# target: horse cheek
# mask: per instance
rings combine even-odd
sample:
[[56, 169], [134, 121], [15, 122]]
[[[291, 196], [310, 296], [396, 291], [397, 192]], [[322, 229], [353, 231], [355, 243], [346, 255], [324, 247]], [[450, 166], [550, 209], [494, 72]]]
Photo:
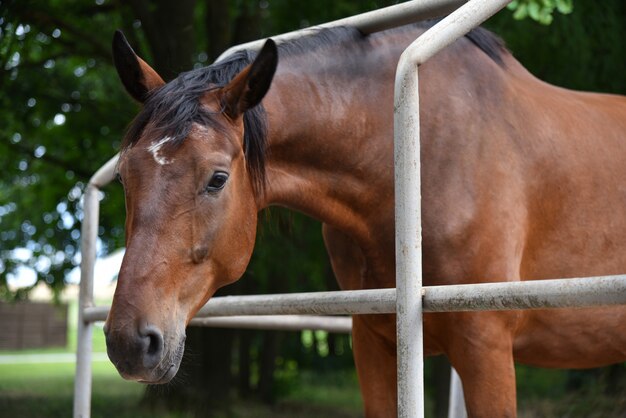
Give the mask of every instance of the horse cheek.
[[224, 258], [226, 263], [225, 267], [227, 284], [234, 282], [240, 278], [245, 272], [250, 260], [254, 247], [256, 235], [256, 212], [253, 216], [249, 216], [241, 222], [235, 223], [229, 235], [231, 238], [226, 249], [226, 253]]

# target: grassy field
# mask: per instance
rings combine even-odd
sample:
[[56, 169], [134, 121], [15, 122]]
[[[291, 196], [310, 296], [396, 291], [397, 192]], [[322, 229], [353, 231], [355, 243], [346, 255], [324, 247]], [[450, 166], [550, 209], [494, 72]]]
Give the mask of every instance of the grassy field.
[[[8, 417], [42, 418], [63, 417], [71, 416], [73, 393], [73, 381], [74, 365], [70, 363], [62, 363], [44, 364], [30, 364], [0, 365], [0, 410]], [[94, 362], [93, 367], [93, 407], [94, 417], [116, 416], [120, 418], [137, 416], [127, 407], [136, 404], [142, 393], [141, 387], [121, 380], [109, 362]]]
[[565, 417], [578, 418], [621, 418], [626, 417], [626, 388], [621, 381], [620, 387], [607, 388], [605, 376], [595, 371], [585, 371], [579, 372], [583, 381], [582, 387], [576, 390], [567, 389], [567, 373], [561, 370], [542, 369], [525, 366], [516, 366], [518, 401], [518, 412], [520, 418], [544, 417], [549, 418]]
[[[302, 373], [291, 383], [289, 388], [274, 406], [270, 406], [247, 400], [232, 399], [227, 408], [211, 415], [216, 418], [266, 418], [274, 417], [281, 418], [294, 417], [303, 418], [324, 417], [353, 418], [362, 416], [362, 408], [355, 375], [349, 372], [338, 372], [323, 374], [310, 373]], [[71, 417], [72, 405], [74, 364], [70, 363], [40, 364], [0, 364], [0, 417], [41, 418]], [[519, 398], [518, 407], [520, 418], [546, 417], [623, 418], [626, 414], [626, 394], [622, 391], [609, 396], [602, 387], [590, 385], [584, 390], [569, 394], [563, 390], [563, 374], [553, 371], [518, 368]], [[97, 361], [93, 365], [92, 417], [141, 418], [191, 418], [190, 414], [176, 414], [148, 409], [141, 405], [144, 387], [140, 384], [123, 381], [108, 361]], [[427, 411], [433, 408], [428, 402]]]
[[[248, 400], [233, 399], [228, 404], [227, 409], [211, 414], [212, 418], [284, 418], [291, 417], [306, 418], [321, 417], [354, 418], [362, 416], [362, 406], [355, 373], [347, 371], [328, 373], [303, 372], [280, 384], [285, 387], [275, 405], [270, 406]], [[583, 388], [575, 392], [566, 392], [566, 374], [561, 371], [537, 369], [521, 366], [517, 368], [518, 408], [520, 418], [547, 417], [621, 418], [626, 416], [626, 388], [614, 388], [608, 392], [601, 374], [589, 374], [582, 377], [585, 381]], [[0, 364], [0, 417], [41, 418], [71, 417], [72, 409], [74, 363]], [[130, 418], [191, 418], [190, 414], [176, 414], [148, 409], [141, 405], [144, 389], [142, 385], [122, 380], [108, 360], [93, 362], [92, 417]], [[40, 354], [73, 353], [75, 345], [75, 331], [72, 326], [69, 335], [69, 343], [67, 348], [20, 351], [19, 353]], [[104, 337], [100, 327], [95, 327], [93, 340], [94, 352], [106, 352]], [[426, 416], [431, 416], [432, 406], [427, 388]], [[19, 354], [5, 351], [0, 354]]]
[[[72, 407], [74, 365], [70, 363], [57, 363], [53, 364], [0, 364], [0, 417], [37, 418], [71, 417]], [[297, 417], [304, 418], [323, 416], [352, 418], [361, 416], [361, 405], [355, 377], [342, 373], [334, 373], [321, 380], [305, 374], [298, 384], [273, 406], [264, 405], [256, 402], [236, 400], [227, 409], [215, 413], [215, 418], [228, 417], [238, 418], [251, 417]], [[186, 418], [186, 415], [175, 415], [162, 411], [156, 411], [142, 407], [140, 403], [145, 388], [140, 384], [123, 381], [109, 362], [102, 361], [93, 363], [93, 381], [92, 414], [94, 418], [103, 417], [130, 418]]]
[[[349, 418], [362, 416], [362, 407], [355, 374], [350, 371], [326, 375], [321, 379], [306, 372], [299, 377], [297, 384], [289, 384], [284, 396], [271, 407], [251, 400], [237, 400], [232, 402], [228, 408], [211, 415], [217, 418], [255, 418], [286, 417], [312, 418], [324, 415], [330, 417]], [[72, 415], [74, 363], [0, 364], [0, 417], [41, 418], [67, 417]], [[192, 418], [184, 414], [175, 414], [146, 408], [140, 404], [145, 388], [142, 384], [124, 381], [110, 362], [106, 361], [93, 361], [92, 417], [141, 418]], [[75, 306], [70, 306], [70, 315], [67, 347], [13, 351], [0, 351], [0, 355], [15, 354], [42, 354], [74, 353], [76, 342], [75, 315]], [[106, 347], [101, 325], [95, 325], [93, 335], [93, 352], [106, 353]]]

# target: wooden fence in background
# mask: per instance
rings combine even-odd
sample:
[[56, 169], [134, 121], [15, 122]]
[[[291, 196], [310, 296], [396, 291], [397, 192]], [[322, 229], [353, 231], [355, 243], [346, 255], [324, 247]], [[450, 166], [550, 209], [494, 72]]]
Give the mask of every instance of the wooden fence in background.
[[67, 345], [67, 322], [68, 308], [66, 304], [55, 305], [51, 303], [37, 302], [18, 302], [12, 303], [0, 302], [0, 349], [9, 350], [65, 346]]

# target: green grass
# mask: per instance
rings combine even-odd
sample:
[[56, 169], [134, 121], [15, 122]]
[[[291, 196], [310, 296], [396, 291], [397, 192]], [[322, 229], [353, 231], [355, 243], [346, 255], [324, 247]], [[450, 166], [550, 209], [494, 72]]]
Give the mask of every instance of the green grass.
[[354, 389], [358, 387], [356, 372], [347, 372], [323, 373], [304, 372], [297, 376], [297, 384], [293, 384], [284, 396], [281, 402], [287, 403], [294, 402], [292, 403], [302, 402], [315, 405], [327, 405], [348, 410], [357, 410], [362, 408], [362, 402], [360, 393]]
[[[341, 372], [319, 377], [306, 373], [287, 395], [272, 406], [249, 400], [244, 401], [238, 400], [231, 402], [226, 410], [214, 413], [215, 418], [275, 417], [282, 418], [297, 416], [301, 418], [311, 418], [320, 416], [354, 418], [362, 416], [362, 409], [354, 374], [349, 372]], [[0, 416], [27, 418], [51, 418], [72, 416], [74, 364], [69, 363], [57, 364], [0, 364]], [[187, 415], [149, 409], [140, 405], [144, 389], [142, 385], [122, 380], [109, 362], [93, 362], [92, 417], [139, 418], [191, 418]]]
[[[355, 371], [313, 372], [299, 372], [295, 370], [277, 377], [276, 385], [279, 395], [275, 404], [270, 406], [251, 400], [236, 399], [229, 402], [227, 409], [212, 413], [211, 418], [286, 418], [291, 417], [306, 418], [321, 417], [356, 418], [362, 416], [362, 406]], [[589, 381], [582, 390], [571, 394], [566, 391], [566, 374], [561, 371], [519, 366], [516, 370], [518, 394], [518, 410], [520, 418], [546, 417], [622, 418], [626, 416], [626, 391], [618, 391], [613, 395], [606, 395], [606, 388]], [[37, 364], [0, 364], [0, 417], [41, 418], [67, 417], [72, 415], [74, 367], [73, 363]], [[178, 414], [146, 408], [140, 405], [145, 387], [137, 383], [124, 381], [108, 361], [93, 362], [92, 417], [139, 418], [193, 418], [188, 414]], [[76, 304], [70, 307], [67, 347], [14, 351], [0, 351], [0, 354], [74, 353], [76, 344]], [[101, 325], [94, 326], [93, 339], [94, 353], [107, 351]], [[426, 403], [426, 416], [432, 416], [433, 405], [427, 396]]]
[[[0, 410], [5, 416], [30, 418], [49, 417], [66, 417], [71, 415], [73, 394], [74, 363], [59, 363], [49, 364], [0, 364]], [[143, 388], [139, 385], [123, 381], [109, 362], [93, 362], [93, 417], [113, 416], [109, 407], [116, 409], [120, 405], [129, 406], [137, 403], [141, 396]], [[138, 415], [122, 415], [118, 417], [129, 417]]]
[[605, 381], [592, 373], [584, 372], [584, 383], [580, 389], [567, 391], [567, 374], [563, 370], [553, 369], [544, 369], [521, 365], [516, 367], [518, 403], [518, 410], [520, 418], [546, 417], [544, 418], [569, 417], [600, 418], [619, 418], [626, 417], [626, 394], [623, 381], [618, 382], [618, 387], [608, 388]]
[[[362, 406], [355, 371], [321, 374], [305, 373], [301, 375], [292, 375], [285, 379], [278, 378], [277, 385], [281, 386], [281, 397], [272, 407], [253, 400], [233, 400], [226, 409], [210, 415], [215, 418], [290, 418], [296, 416], [300, 418], [310, 418], [322, 416], [345, 418], [362, 417]], [[75, 367], [73, 363], [0, 364], [0, 417], [41, 418], [67, 417], [72, 415]], [[93, 362], [92, 417], [139, 418], [192, 418], [187, 414], [178, 414], [146, 408], [140, 404], [146, 387], [137, 383], [124, 381], [109, 361]], [[76, 348], [77, 303], [70, 303], [68, 315], [68, 343], [66, 347], [23, 350], [2, 350], [0, 354], [39, 354], [74, 353]], [[93, 352], [107, 352], [101, 323], [93, 328]]]
[[[0, 364], [0, 417], [43, 418], [67, 417], [72, 415], [75, 363], [39, 363], [37, 364]], [[124, 381], [119, 375], [112, 364], [107, 361], [92, 362], [93, 377], [92, 396], [92, 417], [145, 418], [154, 416], [147, 411], [141, 411], [139, 406], [145, 387], [136, 383]], [[69, 304], [68, 321], [68, 344], [64, 347], [58, 347], [22, 350], [0, 350], [0, 354], [43, 354], [72, 353], [76, 352], [77, 316], [77, 302]], [[106, 353], [106, 345], [101, 323], [93, 326], [93, 353]], [[154, 418], [171, 418], [167, 413]]]
[[[225, 410], [217, 411], [210, 417], [217, 418], [286, 418], [291, 417], [306, 418], [321, 417], [353, 418], [362, 417], [362, 406], [355, 374], [351, 371], [335, 371], [326, 373], [302, 372], [279, 381], [281, 395], [273, 407], [250, 400], [232, 399]], [[74, 365], [70, 363], [54, 364], [0, 364], [0, 416], [27, 418], [58, 418], [72, 415]], [[623, 391], [610, 396], [605, 393], [604, 388], [591, 385], [575, 393], [568, 393], [563, 390], [562, 377], [557, 371], [518, 368], [518, 409], [520, 418], [546, 417], [620, 418], [626, 416], [626, 395]], [[192, 418], [192, 416], [145, 408], [140, 404], [145, 386], [122, 380], [108, 361], [93, 362], [92, 417], [139, 418]], [[432, 405], [427, 405], [427, 411], [431, 411]]]
[[[53, 398], [58, 397], [73, 396], [74, 363], [63, 363], [43, 364], [30, 364], [0, 365], [0, 390], [3, 398], [32, 397], [39, 396]], [[93, 371], [93, 394], [118, 395], [141, 392], [141, 386], [122, 380], [109, 362], [96, 362], [92, 363]]]

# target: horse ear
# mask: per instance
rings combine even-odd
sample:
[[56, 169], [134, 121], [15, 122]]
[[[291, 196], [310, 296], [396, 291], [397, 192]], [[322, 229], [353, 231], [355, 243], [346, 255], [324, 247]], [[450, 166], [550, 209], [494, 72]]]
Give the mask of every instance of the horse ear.
[[231, 82], [222, 89], [222, 102], [226, 114], [233, 119], [237, 118], [247, 110], [259, 104], [269, 89], [272, 80], [277, 67], [278, 57], [277, 47], [273, 40], [268, 39], [252, 64], [243, 69]]
[[130, 95], [136, 100], [142, 103], [147, 99], [149, 93], [153, 90], [165, 84], [163, 80], [147, 63], [137, 56], [121, 31], [117, 30], [114, 35], [112, 47], [113, 53], [113, 60], [121, 81]]

